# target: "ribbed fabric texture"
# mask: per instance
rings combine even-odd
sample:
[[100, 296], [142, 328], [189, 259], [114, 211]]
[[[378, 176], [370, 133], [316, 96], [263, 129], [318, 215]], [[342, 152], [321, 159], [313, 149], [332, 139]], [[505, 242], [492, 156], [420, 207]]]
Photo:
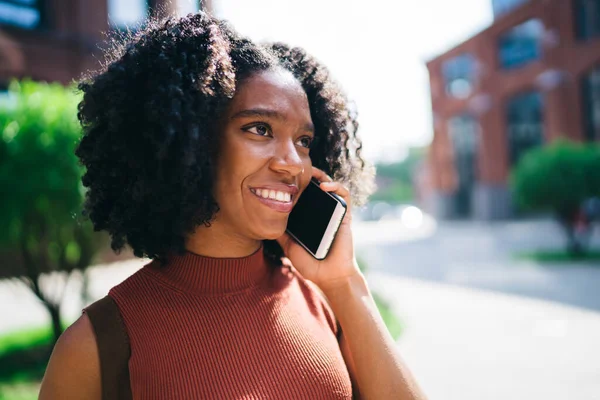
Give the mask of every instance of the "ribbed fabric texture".
[[352, 399], [352, 391], [350, 379], [336, 337], [337, 329], [334, 315], [312, 282], [306, 280], [292, 268], [269, 266], [261, 249], [248, 257], [233, 259], [219, 259], [200, 256], [189, 252], [184, 255], [172, 256], [165, 267], [154, 261], [108, 292], [118, 306], [128, 333], [131, 347], [129, 366], [132, 392], [135, 399]]

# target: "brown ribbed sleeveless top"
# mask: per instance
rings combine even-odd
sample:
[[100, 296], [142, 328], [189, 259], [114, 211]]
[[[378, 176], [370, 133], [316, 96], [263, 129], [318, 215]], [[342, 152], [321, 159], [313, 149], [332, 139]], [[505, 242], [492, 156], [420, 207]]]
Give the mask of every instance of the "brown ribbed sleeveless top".
[[[332, 312], [316, 285], [305, 279], [292, 267], [275, 267], [266, 262], [262, 247], [248, 257], [227, 259], [206, 257], [188, 252], [183, 255], [172, 255], [165, 266], [154, 260], [111, 290], [103, 302], [118, 310], [118, 317], [102, 318], [97, 303], [87, 309], [99, 343], [102, 368], [103, 394], [128, 392], [135, 399], [352, 399], [351, 381], [338, 344], [339, 330]], [[128, 347], [128, 362], [124, 368], [107, 367], [107, 357], [112, 364], [111, 354], [123, 358], [121, 349], [111, 353], [102, 337], [108, 325], [118, 323], [125, 328], [123, 334], [114, 349]], [[117, 381], [130, 387], [114, 389]]]

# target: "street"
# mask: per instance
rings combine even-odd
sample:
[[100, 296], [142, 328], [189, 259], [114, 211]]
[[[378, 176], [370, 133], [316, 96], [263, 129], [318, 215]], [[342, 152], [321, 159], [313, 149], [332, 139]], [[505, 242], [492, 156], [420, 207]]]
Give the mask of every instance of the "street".
[[[584, 264], [568, 264], [546, 265], [534, 262], [514, 259], [515, 254], [539, 249], [560, 250], [564, 247], [564, 239], [557, 225], [552, 220], [535, 220], [485, 224], [474, 222], [446, 222], [433, 228], [429, 220], [411, 236], [419, 240], [394, 240], [394, 237], [410, 237], [410, 230], [402, 229], [395, 224], [397, 232], [390, 238], [389, 229], [385, 229], [385, 224], [367, 223], [369, 241], [366, 245], [357, 240], [358, 253], [367, 263], [370, 270], [397, 276], [519, 295], [557, 302], [600, 312], [600, 265]], [[600, 249], [600, 234], [595, 234], [593, 246]], [[383, 239], [379, 245], [377, 236]]]
[[[433, 221], [427, 220], [412, 237], [400, 226], [389, 221], [362, 226], [360, 232], [368, 231], [368, 243], [358, 244], [358, 253], [369, 267], [368, 279], [372, 288], [389, 300], [405, 326], [405, 330], [398, 343], [401, 354], [431, 399], [471, 400], [532, 399], [557, 400], [600, 400], [600, 266], [592, 264], [548, 266], [528, 261], [514, 261], [514, 252], [543, 249], [561, 248], [564, 239], [552, 221], [530, 221], [487, 224], [468, 222], [445, 222], [436, 226]], [[407, 240], [393, 240], [400, 237]]]

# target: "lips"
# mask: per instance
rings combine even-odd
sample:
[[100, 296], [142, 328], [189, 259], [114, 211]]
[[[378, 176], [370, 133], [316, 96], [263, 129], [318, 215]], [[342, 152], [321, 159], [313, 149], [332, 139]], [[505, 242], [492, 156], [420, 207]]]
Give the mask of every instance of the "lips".
[[276, 211], [284, 213], [290, 213], [293, 207], [293, 201], [299, 190], [296, 185], [274, 184], [264, 185], [249, 188], [251, 193], [263, 204]]

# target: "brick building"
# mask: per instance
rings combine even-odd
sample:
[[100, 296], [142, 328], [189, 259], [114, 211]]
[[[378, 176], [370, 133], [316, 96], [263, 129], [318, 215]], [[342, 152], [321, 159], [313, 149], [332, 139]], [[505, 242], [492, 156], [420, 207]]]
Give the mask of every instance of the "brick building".
[[[123, 29], [127, 26], [134, 27], [152, 11], [166, 6], [165, 11], [182, 14], [199, 10], [199, 0], [174, 0], [170, 3], [166, 0], [0, 0], [0, 90], [5, 89], [10, 78], [30, 77], [36, 80], [57, 81], [67, 84], [87, 71], [98, 67], [99, 50], [105, 38], [102, 33], [114, 29]], [[205, 2], [204, 7], [210, 9], [210, 2]]]
[[493, 4], [495, 13], [494, 23], [482, 32], [427, 63], [430, 76], [434, 134], [427, 163], [428, 183], [433, 189], [428, 197], [428, 206], [435, 215], [442, 218], [469, 217], [486, 220], [509, 218], [514, 213], [507, 182], [511, 169], [526, 151], [561, 137], [582, 141], [600, 141], [600, 0], [495, 0]]

